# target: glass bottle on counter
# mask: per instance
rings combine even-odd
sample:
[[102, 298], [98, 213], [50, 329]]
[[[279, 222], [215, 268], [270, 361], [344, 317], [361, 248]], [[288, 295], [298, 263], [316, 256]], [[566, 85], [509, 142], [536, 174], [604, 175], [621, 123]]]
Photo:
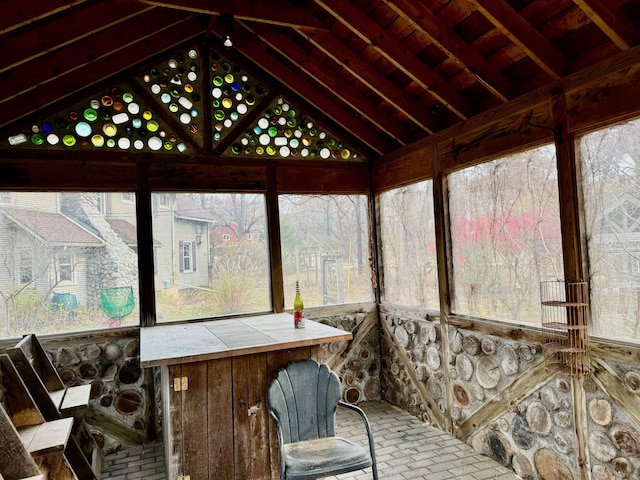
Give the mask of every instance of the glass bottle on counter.
[[304, 328], [305, 326], [304, 322], [303, 309], [304, 307], [300, 292], [299, 283], [300, 282], [296, 281], [296, 290], [294, 302], [293, 306], [294, 324], [294, 328]]

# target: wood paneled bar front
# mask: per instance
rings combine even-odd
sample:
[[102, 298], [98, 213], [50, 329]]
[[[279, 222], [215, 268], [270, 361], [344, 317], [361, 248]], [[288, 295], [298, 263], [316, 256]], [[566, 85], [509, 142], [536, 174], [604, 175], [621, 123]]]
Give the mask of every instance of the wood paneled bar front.
[[140, 355], [142, 367], [161, 367], [163, 441], [164, 439], [168, 480], [186, 479], [195, 480], [214, 478], [222, 480], [279, 479], [276, 428], [268, 414], [265, 397], [268, 384], [277, 370], [293, 360], [304, 358], [318, 358], [318, 348], [321, 344], [352, 339], [352, 333], [306, 319], [306, 328], [294, 329], [292, 315], [284, 313], [175, 325], [163, 325], [140, 329]]

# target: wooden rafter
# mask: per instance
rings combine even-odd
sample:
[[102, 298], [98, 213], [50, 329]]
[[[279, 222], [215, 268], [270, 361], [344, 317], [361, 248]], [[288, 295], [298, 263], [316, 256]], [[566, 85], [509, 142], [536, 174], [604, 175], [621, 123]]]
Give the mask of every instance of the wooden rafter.
[[309, 28], [315, 28], [326, 29], [326, 27], [311, 14], [310, 10], [294, 6], [290, 3], [281, 1], [271, 2], [257, 2], [250, 0], [139, 0], [140, 2], [152, 5], [206, 14], [217, 15], [224, 13], [232, 13], [237, 20], [250, 21], [291, 27], [302, 26]]
[[369, 99], [362, 95], [357, 89], [341, 80], [338, 76], [334, 75], [313, 55], [305, 51], [289, 38], [283, 35], [273, 28], [259, 28], [255, 31], [265, 43], [297, 65], [307, 74], [325, 86], [334, 95], [349, 104], [370, 122], [403, 145], [409, 144], [407, 130], [403, 128], [389, 116], [381, 114], [381, 110]]
[[[75, 43], [53, 52], [40, 62], [38, 69], [34, 69], [29, 62], [4, 73], [4, 80], [14, 85], [23, 85], [23, 90], [15, 89], [0, 100], [0, 107], [13, 98], [22, 95], [34, 87], [55, 81], [59, 77], [75, 70], [82, 70], [96, 60], [115, 53], [120, 50], [155, 35], [160, 31], [169, 30], [194, 15], [187, 12], [168, 11], [157, 9], [145, 16], [144, 23], [134, 18], [119, 24], [113, 28], [93, 35], [88, 42]], [[187, 37], [192, 36], [194, 32], [188, 32]], [[114, 65], [115, 70], [119, 70], [118, 66]], [[132, 64], [127, 62], [127, 67]]]
[[422, 31], [433, 41], [435, 45], [479, 81], [494, 95], [504, 102], [513, 96], [514, 88], [513, 84], [508, 80], [476, 51], [452, 30], [445, 25], [442, 21], [423, 4], [410, 0], [384, 0], [387, 5], [413, 25], [417, 29]]
[[435, 98], [441, 102], [459, 117], [465, 119], [471, 115], [471, 108], [467, 99], [453, 88], [447, 81], [419, 60], [381, 27], [350, 3], [342, 0], [316, 0], [316, 2], [342, 22], [355, 34], [375, 48], [399, 69], [424, 88]]
[[364, 61], [354, 52], [337, 39], [333, 33], [300, 28], [296, 30], [320, 50], [338, 63], [352, 75], [366, 85], [378, 95], [384, 99], [402, 110], [407, 117], [428, 133], [433, 133], [437, 128], [436, 119], [422, 106], [391, 81], [377, 72], [373, 67]]
[[[172, 22], [168, 22], [161, 28], [147, 24], [151, 29], [145, 34], [139, 30], [138, 39], [118, 49], [111, 50], [106, 48], [102, 55], [75, 65], [75, 68], [66, 69], [39, 83], [28, 87], [19, 95], [12, 95], [10, 99], [1, 99], [0, 104], [0, 127], [7, 125], [39, 109], [49, 105], [89, 86], [104, 80], [136, 63], [145, 61], [163, 50], [188, 40], [202, 33], [206, 26], [199, 17], [193, 15], [177, 14]], [[86, 58], [86, 51], [82, 57]]]
[[71, 44], [85, 39], [97, 33], [108, 29], [135, 16], [153, 9], [154, 7], [132, 3], [124, 4], [116, 11], [110, 3], [98, 3], [75, 9], [55, 21], [46, 22], [37, 29], [22, 29], [4, 40], [2, 44], [3, 54], [0, 58], [0, 72], [10, 69], [39, 57], [50, 54], [54, 51]]
[[580, 7], [587, 15], [621, 50], [625, 50], [635, 45], [638, 41], [638, 37], [633, 24], [628, 17], [623, 14], [619, 9], [612, 8], [608, 3], [602, 0], [574, 0], [574, 3]]
[[350, 114], [343, 108], [320, 92], [315, 86], [305, 80], [283, 63], [271, 56], [268, 52], [268, 46], [249, 31], [243, 28], [238, 32], [241, 39], [235, 46], [243, 55], [283, 84], [287, 85], [290, 90], [306, 100], [316, 108], [324, 113], [376, 152], [380, 154], [388, 150], [385, 139], [363, 123], [360, 119]]
[[0, 17], [0, 35], [20, 28], [44, 18], [64, 11], [86, 2], [88, 0], [75, 0], [71, 1], [61, 0], [53, 0], [44, 2], [3, 2], [1, 8], [2, 14]]
[[504, 0], [467, 0], [474, 6], [497, 28], [514, 43], [520, 47], [537, 65], [554, 79], [557, 79], [568, 73], [568, 63], [565, 57], [537, 30]]

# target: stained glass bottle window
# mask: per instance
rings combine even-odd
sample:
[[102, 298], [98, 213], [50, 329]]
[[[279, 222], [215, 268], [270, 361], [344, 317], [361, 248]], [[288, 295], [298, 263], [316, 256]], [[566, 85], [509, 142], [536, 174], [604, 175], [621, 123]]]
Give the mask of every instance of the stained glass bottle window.
[[190, 136], [202, 147], [202, 140], [202, 65], [200, 51], [196, 48], [187, 48], [176, 52], [152, 66], [145, 69], [138, 75], [138, 79], [159, 102], [183, 127]]
[[187, 146], [171, 129], [164, 126], [152, 108], [135, 94], [133, 89], [124, 84], [95, 94], [71, 107], [41, 121], [33, 122], [29, 129], [14, 133], [7, 138], [10, 146], [58, 148], [105, 149], [139, 151], [141, 150], [183, 152], [187, 151]]
[[213, 140], [216, 144], [231, 131], [238, 120], [252, 111], [268, 92], [266, 87], [253, 79], [239, 67], [216, 52], [211, 51], [211, 96], [213, 120]]
[[277, 157], [282, 158], [355, 160], [360, 158], [359, 153], [308, 116], [282, 97], [278, 97], [258, 118], [251, 128], [246, 130], [240, 138], [227, 149], [226, 155], [233, 155], [255, 157]]
[[281, 95], [272, 92], [252, 74], [215, 50], [202, 46], [188, 46], [173, 52], [137, 71], [130, 81], [95, 93], [57, 114], [30, 124], [21, 131], [12, 132], [0, 139], [0, 143], [21, 148], [84, 148], [181, 153], [200, 148], [204, 152], [206, 136], [213, 142], [214, 152], [230, 157], [365, 161], [357, 150]]

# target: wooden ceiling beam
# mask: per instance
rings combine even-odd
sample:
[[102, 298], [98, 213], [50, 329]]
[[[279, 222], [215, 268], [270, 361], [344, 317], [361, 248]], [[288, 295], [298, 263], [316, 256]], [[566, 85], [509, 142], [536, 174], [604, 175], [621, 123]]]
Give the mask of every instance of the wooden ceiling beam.
[[356, 35], [376, 49], [399, 69], [424, 88], [433, 96], [462, 119], [468, 118], [471, 113], [471, 107], [469, 101], [451, 86], [447, 81], [418, 59], [396, 40], [391, 37], [385, 30], [352, 4], [343, 0], [315, 0], [315, 2], [329, 12], [352, 31]]
[[88, 0], [51, 0], [49, 1], [33, 1], [29, 2], [11, 1], [3, 2], [1, 8], [2, 14], [0, 17], [0, 35], [14, 30], [20, 28], [49, 16], [59, 13], [86, 2]]
[[[9, 100], [24, 93], [37, 86], [54, 81], [60, 76], [72, 71], [77, 70], [89, 65], [94, 61], [142, 40], [155, 35], [159, 31], [167, 30], [193, 16], [192, 13], [161, 9], [155, 9], [141, 18], [135, 17], [108, 30], [97, 33], [85, 41], [72, 44], [53, 52], [49, 55], [37, 60], [37, 66], [33, 61], [19, 66], [4, 73], [3, 78], [8, 84], [23, 87], [13, 89], [9, 94], [0, 99], [0, 107]], [[130, 61], [127, 66], [132, 66]]]
[[387, 115], [370, 100], [355, 88], [342, 80], [331, 72], [310, 53], [304, 50], [289, 38], [283, 35], [273, 28], [267, 27], [252, 29], [246, 25], [247, 30], [252, 30], [269, 46], [295, 64], [305, 73], [316, 80], [334, 95], [350, 106], [370, 122], [402, 145], [407, 145], [409, 141], [407, 129], [403, 128], [399, 123]]
[[101, 31], [108, 29], [137, 15], [145, 12], [156, 7], [134, 3], [121, 4], [118, 9], [114, 8], [112, 3], [89, 4], [84, 8], [78, 8], [61, 17], [55, 17], [55, 21], [51, 21], [40, 26], [36, 29], [23, 29], [2, 40], [3, 53], [0, 57], [0, 73], [52, 52], [65, 46], [89, 37]]
[[504, 0], [466, 0], [474, 6], [497, 28], [515, 44], [541, 68], [554, 79], [558, 79], [567, 74], [569, 69], [569, 64], [566, 58], [537, 30]]
[[237, 20], [250, 21], [283, 26], [315, 28], [327, 30], [325, 26], [317, 19], [313, 15], [309, 9], [297, 7], [281, 0], [272, 2], [258, 2], [251, 0], [139, 0], [140, 2], [152, 5], [187, 11], [217, 15], [225, 13], [232, 13]]
[[349, 132], [378, 154], [382, 154], [390, 150], [383, 136], [378, 134], [358, 118], [348, 113], [345, 109], [323, 94], [312, 84], [308, 82], [287, 66], [273, 57], [268, 51], [268, 46], [249, 31], [243, 28], [237, 35], [236, 49], [255, 64], [291, 90], [295, 94], [304, 99], [336, 123]]
[[423, 155], [424, 151], [442, 142], [471, 131], [481, 129], [501, 118], [508, 118], [527, 111], [531, 111], [541, 104], [548, 104], [555, 91], [563, 91], [567, 93], [580, 89], [598, 80], [614, 73], [637, 67], [640, 56], [640, 46], [636, 46], [626, 51], [621, 52], [598, 63], [571, 74], [559, 80], [540, 87], [504, 104], [501, 104], [471, 118], [467, 121], [455, 125], [374, 160], [374, 164], [381, 165], [393, 162], [403, 161], [416, 155]]
[[37, 111], [131, 67], [137, 63], [145, 61], [163, 51], [197, 36], [204, 32], [207, 26], [200, 16], [178, 14], [175, 21], [168, 23], [162, 28], [157, 28], [148, 35], [141, 35], [135, 43], [130, 43], [119, 49], [106, 51], [103, 55], [90, 61], [86, 61], [74, 68], [49, 80], [35, 84], [19, 95], [0, 103], [0, 127], [11, 124]]
[[328, 32], [298, 28], [298, 33], [302, 35], [318, 49], [338, 63], [346, 70], [382, 98], [396, 107], [420, 128], [429, 133], [435, 132], [438, 128], [436, 118], [428, 112], [426, 108], [387, 78], [381, 75], [370, 65], [361, 59], [358, 55], [343, 44], [332, 32]]
[[638, 36], [634, 25], [632, 21], [618, 9], [611, 7], [604, 0], [573, 0], [576, 5], [622, 50], [627, 50], [638, 43]]
[[509, 80], [474, 49], [445, 24], [432, 12], [425, 5], [414, 0], [383, 0], [388, 6], [407, 21], [412, 24], [414, 28], [424, 33], [435, 45], [484, 86], [495, 96], [504, 102], [513, 97], [514, 93], [514, 86]]

